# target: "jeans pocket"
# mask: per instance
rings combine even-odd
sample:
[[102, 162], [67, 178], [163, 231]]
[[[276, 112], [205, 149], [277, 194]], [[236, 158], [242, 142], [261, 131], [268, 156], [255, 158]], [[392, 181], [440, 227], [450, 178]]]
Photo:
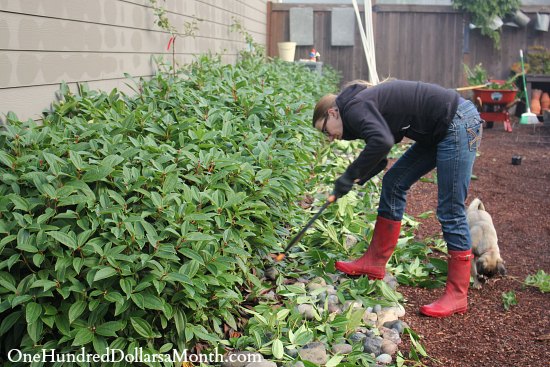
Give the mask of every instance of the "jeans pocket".
[[467, 133], [468, 139], [468, 146], [470, 151], [475, 151], [479, 148], [482, 136], [482, 125], [480, 120], [474, 118], [470, 122], [466, 124], [465, 128]]

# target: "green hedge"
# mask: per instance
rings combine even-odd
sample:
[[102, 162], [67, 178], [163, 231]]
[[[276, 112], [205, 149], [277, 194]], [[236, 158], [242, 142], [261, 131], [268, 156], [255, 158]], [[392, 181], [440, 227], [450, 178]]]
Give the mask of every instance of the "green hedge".
[[91, 91], [82, 86], [76, 95], [63, 86], [63, 99], [38, 127], [33, 121], [22, 122], [8, 113], [8, 124], [0, 134], [0, 356], [15, 347], [30, 353], [46, 348], [64, 352], [78, 351], [82, 347], [101, 354], [107, 347], [125, 350], [143, 346], [145, 353], [188, 348], [199, 342], [212, 343], [222, 338], [225, 323], [235, 329], [238, 306], [261, 283], [254, 270], [267, 253], [280, 249], [296, 223], [302, 223], [303, 211], [297, 204], [300, 195], [311, 188], [310, 178], [320, 137], [309, 124], [312, 108], [318, 96], [335, 89], [338, 76], [327, 67], [322, 77], [294, 64], [246, 57], [235, 65], [223, 65], [217, 56], [205, 56], [181, 70], [175, 79], [168, 73], [160, 73], [149, 81], [130, 82], [137, 93], [130, 96], [114, 90], [110, 93]]

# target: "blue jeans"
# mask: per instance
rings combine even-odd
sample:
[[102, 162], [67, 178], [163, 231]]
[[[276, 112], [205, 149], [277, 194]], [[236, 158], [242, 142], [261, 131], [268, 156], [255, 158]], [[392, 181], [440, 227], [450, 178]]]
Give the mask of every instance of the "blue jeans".
[[459, 106], [450, 126], [444, 139], [435, 146], [427, 146], [416, 143], [411, 146], [384, 175], [378, 214], [386, 219], [401, 220], [405, 209], [407, 192], [411, 186], [423, 176], [437, 167], [438, 200], [437, 217], [442, 227], [443, 235], [449, 250], [458, 251], [463, 251], [471, 248], [471, 240], [470, 233], [466, 218], [465, 202], [477, 149], [481, 139], [482, 130], [481, 119], [474, 105], [469, 101], [463, 101]]

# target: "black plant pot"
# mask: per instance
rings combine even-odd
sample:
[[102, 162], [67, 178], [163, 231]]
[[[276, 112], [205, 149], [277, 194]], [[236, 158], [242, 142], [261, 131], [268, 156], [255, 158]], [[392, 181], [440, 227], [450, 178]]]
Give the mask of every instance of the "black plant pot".
[[521, 117], [522, 114], [526, 112], [526, 105], [524, 100], [520, 100], [516, 105], [515, 116], [517, 117]]

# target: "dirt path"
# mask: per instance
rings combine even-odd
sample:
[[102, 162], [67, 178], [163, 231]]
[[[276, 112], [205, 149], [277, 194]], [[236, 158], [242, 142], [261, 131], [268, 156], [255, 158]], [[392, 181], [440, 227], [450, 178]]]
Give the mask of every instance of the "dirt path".
[[[482, 199], [488, 212], [492, 215], [499, 239], [501, 254], [506, 263], [508, 274], [506, 278], [491, 280], [481, 291], [469, 290], [469, 312], [444, 319], [433, 319], [421, 316], [418, 312], [419, 307], [434, 300], [442, 293], [442, 289], [429, 290], [401, 286], [400, 290], [408, 301], [406, 306], [407, 314], [405, 319], [422, 338], [429, 355], [440, 362], [429, 360], [423, 362], [429, 366], [462, 367], [503, 367], [550, 366], [550, 293], [543, 294], [533, 287], [527, 287], [522, 284], [526, 277], [540, 269], [550, 274], [550, 137], [550, 126], [535, 130], [530, 126], [514, 126], [514, 133], [504, 132], [501, 123], [496, 123], [494, 129], [485, 129], [479, 156], [475, 162], [474, 173], [479, 179], [472, 181], [468, 202], [477, 197]], [[436, 191], [433, 183], [421, 182], [413, 187], [409, 196], [407, 212], [413, 215], [436, 209]], [[421, 238], [440, 234], [440, 228], [435, 216], [423, 220], [417, 236]], [[502, 293], [513, 291], [519, 304], [506, 311], [503, 306]], [[513, 154], [522, 156], [521, 165], [511, 165]], [[533, 143], [544, 139], [545, 143]]]

